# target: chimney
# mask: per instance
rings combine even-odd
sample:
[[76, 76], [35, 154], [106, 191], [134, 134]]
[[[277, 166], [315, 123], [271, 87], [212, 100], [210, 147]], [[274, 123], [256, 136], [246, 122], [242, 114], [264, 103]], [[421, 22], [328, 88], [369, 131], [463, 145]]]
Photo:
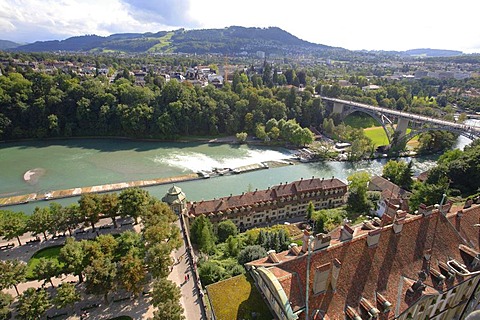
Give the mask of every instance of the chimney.
[[335, 258], [333, 262], [332, 270], [331, 285], [334, 293], [336, 290], [336, 286], [338, 279], [341, 266], [342, 265], [340, 261], [336, 258]]
[[276, 256], [276, 251], [274, 250], [269, 250], [267, 253], [269, 262], [274, 263], [279, 263], [280, 261], [277, 255]]
[[381, 308], [382, 313], [386, 313], [385, 314], [390, 312], [392, 304], [387, 300], [384, 296], [377, 292], [376, 295], [377, 306]]
[[360, 300], [360, 305], [364, 310], [366, 312], [370, 319], [374, 319], [377, 318], [378, 314], [380, 313], [378, 309], [373, 306], [373, 304], [363, 297]]
[[401, 232], [403, 228], [403, 225], [405, 221], [406, 217], [406, 212], [403, 211], [399, 209], [395, 215], [393, 223], [393, 230], [395, 234], [397, 234]]
[[355, 309], [347, 305], [347, 306], [345, 310], [345, 315], [347, 316], [346, 318], [350, 320], [362, 320], [361, 316], [355, 311]]
[[473, 202], [473, 200], [471, 199], [467, 199], [463, 208], [464, 209], [470, 208], [472, 206]]
[[353, 237], [354, 230], [347, 224], [346, 224], [342, 227], [340, 237], [340, 241], [344, 241], [351, 240]]
[[406, 297], [407, 303], [416, 300], [422, 295], [424, 290], [425, 290], [426, 286], [423, 282], [426, 280], [426, 275], [424, 271], [420, 271], [418, 275], [419, 275], [419, 279], [412, 284], [410, 288], [407, 289], [406, 293]]
[[367, 239], [367, 243], [368, 247], [376, 247], [379, 241], [380, 236], [382, 231], [382, 229], [376, 229], [368, 232]]
[[314, 251], [326, 248], [330, 245], [331, 237], [330, 235], [320, 233], [315, 236], [314, 245]]
[[308, 252], [308, 248], [309, 242], [310, 233], [306, 230], [304, 230], [304, 232], [302, 240], [303, 240], [302, 247], [302, 251], [306, 253]]

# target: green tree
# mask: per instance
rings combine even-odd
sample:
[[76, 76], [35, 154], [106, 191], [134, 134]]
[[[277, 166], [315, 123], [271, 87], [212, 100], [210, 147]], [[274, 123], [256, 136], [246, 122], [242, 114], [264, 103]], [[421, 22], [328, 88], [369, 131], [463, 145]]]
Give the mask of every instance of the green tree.
[[19, 292], [17, 286], [17, 285], [25, 281], [26, 277], [27, 268], [26, 264], [16, 259], [17, 260], [0, 260], [0, 290], [7, 289], [13, 286], [18, 296]]
[[218, 241], [220, 242], [224, 242], [231, 236], [236, 236], [238, 233], [238, 229], [233, 221], [229, 220], [225, 220], [225, 221], [220, 222], [217, 227], [217, 233]]
[[184, 320], [185, 318], [183, 315], [183, 308], [180, 303], [181, 294], [180, 290], [176, 284], [169, 280], [164, 278], [156, 279], [153, 284], [152, 297], [152, 305], [158, 309], [154, 311], [154, 320]]
[[150, 199], [150, 196], [148, 192], [142, 189], [135, 187], [137, 188], [129, 188], [122, 191], [119, 196], [119, 202], [121, 210], [122, 217], [129, 216], [135, 219], [135, 224], [138, 224], [138, 218], [145, 214], [145, 209]]
[[11, 311], [10, 307], [14, 299], [13, 298], [10, 294], [6, 293], [4, 293], [0, 291], [0, 320], [7, 320], [11, 318]]
[[121, 258], [120, 263], [118, 278], [120, 283], [125, 289], [127, 291], [131, 293], [135, 296], [138, 296], [142, 290], [143, 287], [146, 282], [146, 270], [144, 266], [143, 261], [131, 251]]
[[267, 254], [266, 250], [261, 246], [259, 245], [252, 245], [246, 247], [242, 250], [240, 252], [237, 257], [237, 259], [240, 265], [244, 265], [246, 263], [266, 256]]
[[65, 242], [65, 244], [60, 250], [59, 261], [63, 262], [64, 266], [64, 270], [66, 273], [70, 273], [79, 277], [79, 283], [83, 282], [83, 271], [86, 266], [85, 257], [86, 256], [81, 242], [77, 241], [73, 238], [68, 237]]
[[20, 295], [18, 299], [17, 312], [17, 316], [20, 319], [31, 320], [40, 319], [46, 312], [50, 308], [51, 304], [48, 294], [45, 289], [36, 290], [35, 288], [29, 288]]
[[241, 247], [241, 242], [238, 238], [230, 235], [226, 241], [226, 251], [228, 255], [232, 257], [236, 257], [240, 251]]
[[85, 269], [86, 280], [85, 281], [87, 292], [104, 296], [105, 303], [108, 303], [108, 293], [113, 290], [114, 290], [117, 278], [117, 267], [115, 263], [111, 261], [108, 257], [99, 257], [101, 258], [94, 259]]
[[239, 143], [243, 143], [246, 142], [248, 135], [246, 132], [241, 132], [236, 134], [236, 138]]
[[28, 221], [27, 228], [33, 235], [43, 234], [45, 242], [48, 239], [46, 233], [51, 227], [54, 222], [51, 212], [49, 207], [40, 208], [36, 207], [33, 213], [30, 217]]
[[72, 307], [75, 303], [76, 302], [81, 300], [81, 296], [80, 295], [77, 291], [75, 285], [74, 285], [70, 283], [62, 283], [57, 289], [57, 291], [55, 297], [53, 298], [53, 302], [55, 306], [59, 309], [61, 309], [67, 307]]
[[50, 282], [51, 286], [54, 287], [54, 285], [51, 278], [55, 277], [60, 274], [60, 266], [54, 261], [50, 259], [44, 258], [43, 257], [39, 259], [39, 260], [33, 271], [36, 276], [37, 280], [43, 280], [46, 282]]
[[223, 279], [226, 275], [226, 273], [223, 267], [221, 267], [217, 261], [205, 261], [205, 262], [200, 263], [198, 273], [199, 271], [199, 276], [203, 285], [208, 285], [219, 281]]
[[390, 160], [384, 165], [383, 172], [382, 176], [387, 179], [401, 187], [405, 189], [410, 190], [413, 182], [412, 178], [413, 172], [412, 167], [413, 163], [411, 161], [407, 164], [406, 162], [400, 161]]
[[20, 247], [22, 244], [20, 240], [20, 236], [26, 232], [28, 217], [22, 212], [15, 212], [7, 210], [0, 210], [0, 235], [6, 240], [10, 240], [16, 238]]
[[349, 182], [349, 195], [347, 201], [347, 211], [352, 213], [356, 213], [365, 214], [369, 212], [370, 206], [369, 202], [367, 198], [367, 189], [370, 178], [369, 173], [362, 171], [361, 172], [357, 172], [348, 177], [347, 179]]
[[315, 209], [314, 205], [312, 201], [310, 201], [307, 207], [306, 214], [306, 219], [307, 221], [311, 220], [313, 215], [315, 211]]
[[92, 232], [96, 231], [95, 225], [100, 219], [100, 214], [99, 195], [91, 193], [86, 194], [82, 194], [78, 202], [79, 204], [79, 209], [85, 218], [85, 221], [89, 223], [92, 228]]
[[199, 249], [201, 252], [209, 254], [213, 254], [215, 251], [215, 238], [211, 228], [207, 225], [204, 225], [201, 231], [201, 235], [199, 241], [198, 240]]
[[117, 225], [116, 217], [119, 213], [120, 206], [119, 205], [119, 201], [117, 193], [108, 193], [103, 195], [102, 195], [100, 199], [101, 212], [104, 216], [109, 217], [111, 218], [115, 228], [119, 227]]

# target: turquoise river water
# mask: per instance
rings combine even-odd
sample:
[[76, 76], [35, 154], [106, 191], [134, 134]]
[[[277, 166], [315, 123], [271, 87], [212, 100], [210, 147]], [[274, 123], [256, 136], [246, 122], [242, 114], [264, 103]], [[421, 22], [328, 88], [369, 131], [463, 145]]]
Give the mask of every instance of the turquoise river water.
[[[288, 161], [292, 153], [288, 149], [201, 143], [175, 143], [136, 141], [117, 139], [73, 139], [67, 140], [33, 141], [17, 143], [5, 143], [0, 145], [0, 197], [55, 190], [120, 182], [173, 176], [215, 168], [233, 167], [273, 160]], [[291, 165], [246, 173], [179, 183], [177, 185], [183, 189], [188, 199], [194, 201], [237, 194], [248, 190], [263, 189], [276, 184], [295, 181], [301, 178], [319, 177], [328, 178], [334, 176], [345, 181], [348, 176], [354, 172], [364, 170], [372, 174], [380, 174], [386, 159], [354, 163], [330, 161]], [[6, 207], [6, 209], [31, 213], [35, 207], [48, 205], [48, 200], [26, 204]], [[416, 173], [426, 170], [434, 165], [435, 161], [430, 158], [415, 158], [414, 169]], [[171, 185], [160, 185], [146, 188], [152, 195], [161, 198]], [[54, 200], [64, 205], [76, 202], [78, 197]]]

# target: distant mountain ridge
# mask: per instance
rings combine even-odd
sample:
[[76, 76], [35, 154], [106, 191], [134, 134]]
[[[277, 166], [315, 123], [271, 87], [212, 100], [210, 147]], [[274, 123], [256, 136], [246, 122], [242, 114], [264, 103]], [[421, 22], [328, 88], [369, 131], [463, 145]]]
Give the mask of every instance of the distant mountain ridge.
[[462, 55], [464, 53], [461, 51], [451, 50], [441, 49], [437, 49], [423, 48], [421, 49], [413, 49], [404, 51], [406, 55], [415, 56], [436, 57], [449, 57]]
[[15, 48], [21, 46], [21, 44], [12, 41], [6, 40], [0, 40], [0, 50], [10, 49]]
[[40, 41], [14, 48], [15, 51], [36, 52], [68, 51], [97, 52], [103, 52], [116, 51], [134, 53], [150, 52], [177, 53], [210, 53], [235, 54], [245, 51], [250, 53], [258, 51], [263, 51], [269, 53], [299, 53], [311, 50], [319, 50], [340, 49], [324, 45], [311, 43], [300, 39], [277, 27], [261, 28], [250, 28], [235, 26], [221, 29], [209, 29], [189, 30], [181, 29], [173, 31], [162, 31], [155, 33], [135, 33], [115, 34], [105, 37], [94, 35], [87, 35], [68, 38], [64, 40]]

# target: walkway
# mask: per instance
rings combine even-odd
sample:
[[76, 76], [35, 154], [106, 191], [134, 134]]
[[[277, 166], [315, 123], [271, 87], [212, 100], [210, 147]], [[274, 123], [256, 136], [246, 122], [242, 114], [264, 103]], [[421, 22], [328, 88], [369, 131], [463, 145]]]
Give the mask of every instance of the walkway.
[[[168, 277], [168, 279], [176, 283], [180, 286], [182, 296], [180, 301], [184, 309], [184, 315], [187, 320], [195, 320], [204, 319], [202, 315], [202, 310], [199, 292], [195, 283], [195, 276], [193, 270], [193, 264], [190, 260], [188, 252], [186, 251], [185, 238], [182, 245], [182, 246], [171, 255], [177, 263], [175, 263], [172, 271]], [[177, 221], [177, 226], [181, 229], [180, 220]]]

